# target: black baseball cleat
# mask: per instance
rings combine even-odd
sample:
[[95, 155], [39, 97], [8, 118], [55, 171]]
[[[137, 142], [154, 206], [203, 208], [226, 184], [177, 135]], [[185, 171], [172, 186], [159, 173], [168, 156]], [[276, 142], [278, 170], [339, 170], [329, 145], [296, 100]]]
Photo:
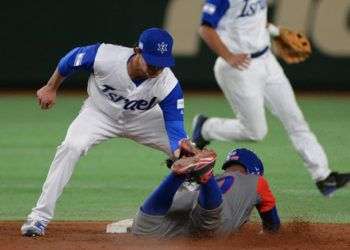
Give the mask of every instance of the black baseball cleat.
[[344, 187], [349, 184], [350, 184], [350, 173], [345, 173], [331, 172], [331, 174], [324, 180], [316, 182], [316, 184], [321, 193], [325, 196], [329, 197], [338, 189]]
[[201, 132], [204, 122], [209, 118], [199, 114], [194, 117], [192, 124], [192, 137], [191, 141], [198, 147], [196, 148], [202, 149], [210, 143], [210, 142], [204, 139]]

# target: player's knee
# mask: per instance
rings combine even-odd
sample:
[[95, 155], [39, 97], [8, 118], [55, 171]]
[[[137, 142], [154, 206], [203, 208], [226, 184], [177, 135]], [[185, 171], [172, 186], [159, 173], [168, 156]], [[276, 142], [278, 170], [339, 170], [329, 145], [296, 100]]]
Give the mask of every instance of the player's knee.
[[268, 130], [266, 126], [257, 128], [249, 129], [248, 128], [246, 135], [247, 133], [247, 139], [253, 141], [261, 141], [266, 137]]
[[295, 117], [295, 119], [289, 118], [287, 122], [285, 123], [285, 127], [288, 133], [288, 134], [292, 135], [300, 133], [306, 133], [310, 131], [310, 129], [307, 123], [304, 119], [299, 117]]
[[86, 142], [82, 140], [65, 140], [61, 145], [61, 147], [64, 147], [65, 149], [70, 151], [75, 152], [80, 155], [84, 155], [86, 154], [88, 150], [88, 146], [87, 142]]

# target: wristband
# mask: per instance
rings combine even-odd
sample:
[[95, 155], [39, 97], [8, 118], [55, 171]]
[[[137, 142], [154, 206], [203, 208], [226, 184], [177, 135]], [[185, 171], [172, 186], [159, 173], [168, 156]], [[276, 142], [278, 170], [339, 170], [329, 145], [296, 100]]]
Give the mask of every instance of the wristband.
[[279, 27], [276, 26], [270, 23], [267, 28], [269, 32], [269, 34], [273, 37], [278, 37], [280, 35], [280, 31]]

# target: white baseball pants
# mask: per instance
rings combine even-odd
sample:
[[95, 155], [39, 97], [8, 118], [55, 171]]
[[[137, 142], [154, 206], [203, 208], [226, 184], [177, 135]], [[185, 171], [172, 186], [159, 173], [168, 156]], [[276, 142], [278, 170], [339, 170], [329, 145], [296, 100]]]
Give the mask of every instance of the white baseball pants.
[[236, 115], [236, 119], [210, 118], [205, 122], [202, 131], [203, 137], [208, 140], [219, 140], [223, 141], [238, 140], [246, 140], [261, 141], [266, 135], [268, 130], [267, 126], [264, 105], [281, 121], [289, 136], [295, 148], [303, 160], [314, 180], [321, 180], [326, 178], [330, 173], [327, 157], [323, 149], [310, 129], [297, 103], [291, 86], [289, 81], [285, 75], [283, 70], [273, 54], [270, 51], [260, 57], [252, 60], [248, 69], [243, 71], [233, 68], [221, 58], [218, 58], [214, 67], [215, 77], [225, 96], [229, 102]]
[[68, 182], [73, 172], [74, 168], [80, 157], [86, 154], [90, 148], [108, 139], [116, 137], [127, 137], [141, 144], [149, 146], [162, 151], [169, 155], [172, 155], [164, 124], [162, 112], [158, 106], [140, 115], [136, 121], [128, 120], [127, 123], [120, 120], [114, 120], [109, 117], [96, 108], [92, 102], [88, 97], [79, 114], [71, 124], [64, 140], [60, 146], [58, 146], [56, 154], [51, 165], [45, 182], [43, 186], [41, 195], [36, 205], [28, 216], [28, 219], [41, 220], [46, 226], [53, 217], [56, 203], [64, 188]]

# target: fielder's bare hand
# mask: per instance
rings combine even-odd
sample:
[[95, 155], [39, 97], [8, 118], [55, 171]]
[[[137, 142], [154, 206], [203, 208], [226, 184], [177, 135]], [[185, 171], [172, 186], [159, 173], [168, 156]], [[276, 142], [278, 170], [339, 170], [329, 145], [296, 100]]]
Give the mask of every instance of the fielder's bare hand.
[[246, 54], [234, 54], [230, 53], [230, 57], [229, 55], [226, 59], [225, 57], [226, 62], [232, 66], [233, 67], [239, 70], [244, 70], [248, 68], [251, 60], [250, 55]]
[[202, 25], [199, 29], [199, 34], [201, 37], [206, 43], [217, 55], [221, 57], [229, 64], [234, 68], [238, 69], [239, 70], [243, 70], [248, 68], [251, 60], [250, 55], [242, 53], [240, 54], [233, 54], [222, 41], [215, 29], [206, 25]]
[[37, 94], [38, 103], [42, 110], [43, 109], [48, 109], [52, 107], [55, 103], [56, 99], [56, 90], [49, 86], [50, 85], [46, 85], [44, 86], [38, 90], [36, 94]]
[[50, 78], [46, 85], [39, 89], [36, 94], [37, 94], [38, 103], [41, 108], [47, 110], [45, 109], [50, 109], [55, 103], [56, 99], [57, 91], [59, 87], [65, 78], [66, 77], [61, 76], [58, 70], [56, 69]]

